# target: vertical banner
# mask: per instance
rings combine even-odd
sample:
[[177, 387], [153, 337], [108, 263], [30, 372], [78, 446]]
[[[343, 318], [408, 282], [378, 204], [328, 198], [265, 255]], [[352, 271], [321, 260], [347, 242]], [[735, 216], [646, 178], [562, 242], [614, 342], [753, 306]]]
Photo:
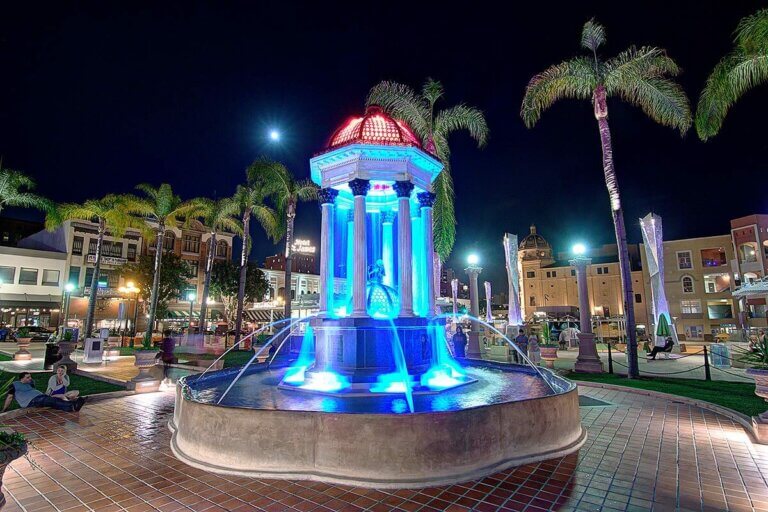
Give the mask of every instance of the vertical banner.
[[518, 237], [509, 233], [505, 233], [503, 239], [503, 243], [505, 254], [505, 261], [508, 279], [508, 325], [515, 326], [519, 326], [523, 324], [520, 308], [519, 295], [520, 289], [520, 280], [518, 270]]
[[453, 305], [453, 324], [457, 323], [458, 309], [457, 303], [458, 295], [458, 279], [455, 278], [451, 280], [452, 299]]
[[491, 284], [489, 281], [485, 281], [484, 284], [486, 299], [486, 321], [491, 325], [493, 319], [492, 314], [492, 309]]

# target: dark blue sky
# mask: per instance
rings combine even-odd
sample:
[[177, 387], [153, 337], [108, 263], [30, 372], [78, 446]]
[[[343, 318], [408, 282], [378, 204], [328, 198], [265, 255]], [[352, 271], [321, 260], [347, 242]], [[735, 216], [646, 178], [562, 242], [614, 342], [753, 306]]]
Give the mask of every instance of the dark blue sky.
[[[460, 269], [469, 250], [478, 251], [497, 289], [503, 276], [502, 232], [525, 234], [531, 221], [561, 251], [578, 238], [594, 245], [612, 242], [613, 232], [602, 174], [597, 128], [588, 103], [564, 102], [549, 110], [535, 129], [526, 130], [518, 115], [525, 84], [534, 73], [579, 52], [580, 26], [593, 15], [608, 28], [607, 57], [633, 44], [664, 46], [685, 70], [680, 79], [694, 102], [710, 69], [729, 48], [737, 20], [763, 6], [763, 2], [666, 1], [629, 5], [624, 2], [532, 2], [495, 8], [482, 3], [455, 9], [446, 3], [226, 2], [127, 2], [16, 2], [0, 8], [0, 152], [5, 166], [26, 171], [39, 181], [39, 192], [58, 201], [78, 201], [112, 192], [129, 192], [137, 182], [170, 182], [182, 196], [229, 195], [244, 176], [245, 166], [261, 153], [285, 161], [299, 177], [308, 177], [308, 159], [347, 116], [361, 113], [367, 89], [384, 78], [419, 85], [429, 75], [444, 82], [448, 105], [463, 101], [485, 110], [491, 131], [490, 144], [480, 152], [463, 133], [452, 138], [454, 175], [457, 189], [458, 241], [451, 264]], [[650, 122], [639, 110], [614, 100], [609, 103], [616, 161], [631, 242], [641, 239], [636, 219], [651, 210], [663, 215], [668, 239], [727, 233], [729, 218], [768, 211], [765, 192], [768, 140], [761, 122], [768, 114], [768, 88], [748, 94], [729, 116], [722, 133], [708, 144], [699, 142], [692, 130], [685, 137]], [[297, 234], [317, 240], [319, 233], [317, 205], [300, 206]], [[255, 257], [260, 259], [276, 250], [256, 231]], [[266, 131], [274, 125], [285, 134], [279, 148], [266, 143]]]

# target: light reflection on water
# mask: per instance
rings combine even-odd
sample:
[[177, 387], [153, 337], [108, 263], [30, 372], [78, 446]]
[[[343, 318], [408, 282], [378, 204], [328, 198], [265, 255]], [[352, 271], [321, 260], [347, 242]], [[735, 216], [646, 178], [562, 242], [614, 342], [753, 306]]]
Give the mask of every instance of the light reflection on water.
[[[401, 396], [389, 395], [357, 397], [347, 396], [330, 396], [276, 388], [276, 384], [280, 381], [286, 369], [282, 368], [256, 372], [249, 375], [243, 375], [227, 395], [221, 405], [259, 409], [354, 413], [404, 413], [408, 411], [408, 406]], [[515, 401], [552, 395], [553, 391], [540, 376], [516, 371], [503, 371], [493, 368], [465, 367], [467, 375], [477, 380], [477, 382], [438, 393], [426, 394], [417, 394], [413, 396], [415, 412], [435, 412], [459, 410], [502, 402]], [[209, 374], [203, 382], [198, 383], [193, 380], [189, 383], [192, 397], [195, 401], [215, 404], [231, 381], [232, 376]]]

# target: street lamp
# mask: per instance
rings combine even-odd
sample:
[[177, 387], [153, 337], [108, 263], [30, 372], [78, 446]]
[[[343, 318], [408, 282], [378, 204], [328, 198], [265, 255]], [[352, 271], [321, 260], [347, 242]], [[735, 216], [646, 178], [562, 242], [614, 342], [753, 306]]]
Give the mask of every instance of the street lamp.
[[478, 277], [482, 270], [479, 265], [480, 259], [477, 254], [472, 253], [467, 258], [468, 267], [465, 270], [469, 276], [470, 308], [470, 312], [472, 317], [470, 334], [468, 338], [467, 357], [480, 359], [481, 355], [479, 341], [479, 327], [476, 319], [479, 315]]
[[577, 243], [572, 247], [572, 251], [575, 256], [581, 256], [586, 254], [587, 250], [586, 245], [582, 243]]
[[[133, 281], [128, 281], [125, 286], [119, 288], [119, 292], [123, 294], [129, 294], [133, 293], [135, 301], [134, 310], [133, 322], [132, 323], [134, 334], [131, 338], [129, 344], [130, 348], [134, 346], [134, 341], [135, 335], [137, 328], [138, 306], [138, 294], [140, 290], [135, 286]], [[127, 317], [125, 327], [121, 336], [121, 345], [123, 340], [125, 331], [127, 328]], [[128, 298], [128, 303], [130, 303], [130, 298]]]
[[68, 318], [70, 301], [71, 299], [71, 294], [77, 287], [72, 283], [65, 283], [64, 289], [65, 293], [63, 317], [64, 327], [67, 327], [66, 323]]
[[194, 292], [188, 292], [187, 295], [187, 299], [190, 303], [189, 317], [188, 330], [188, 334], [192, 334], [192, 328], [193, 310], [194, 302], [196, 297], [196, 293]]
[[270, 130], [269, 135], [270, 140], [274, 142], [278, 142], [280, 139], [281, 135], [279, 131], [275, 129], [271, 129], [273, 130]]

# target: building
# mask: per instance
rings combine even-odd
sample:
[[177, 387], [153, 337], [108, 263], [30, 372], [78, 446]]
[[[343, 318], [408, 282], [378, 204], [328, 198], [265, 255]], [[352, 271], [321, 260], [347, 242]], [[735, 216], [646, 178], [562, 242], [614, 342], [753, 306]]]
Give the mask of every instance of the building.
[[[734, 291], [741, 286], [764, 280], [768, 274], [768, 215], [752, 215], [732, 220], [730, 224], [734, 256], [732, 263], [732, 269], [734, 280]], [[766, 318], [766, 301], [768, 294], [751, 293], [738, 298], [740, 317], [744, 327], [754, 329], [764, 328], [768, 326]]]
[[441, 269], [440, 286], [440, 297], [452, 298], [452, 294], [451, 283], [453, 279], [458, 279], [458, 286], [457, 295], [458, 299], [464, 299], [469, 300], [469, 287], [467, 283], [462, 281], [460, 275], [456, 273], [451, 267], [446, 267]]
[[[729, 234], [668, 241], [663, 241], [664, 287], [671, 316], [681, 340], [693, 339], [711, 341], [715, 334], [732, 332], [739, 327], [732, 297], [734, 279], [730, 263], [733, 258], [733, 248]], [[644, 272], [644, 281], [646, 288], [650, 290], [650, 276]], [[644, 250], [641, 251], [643, 268], [648, 268]]]
[[[297, 239], [293, 242], [292, 259], [292, 272], [298, 272], [308, 274], [318, 274], [319, 268], [316, 253], [316, 248], [309, 240]], [[285, 270], [285, 253], [281, 253], [265, 258], [264, 269], [275, 270]]]
[[15, 247], [21, 239], [43, 230], [44, 226], [43, 222], [25, 220], [6, 217], [0, 217], [0, 246], [6, 246]]
[[0, 251], [0, 323], [14, 327], [27, 326], [35, 326], [54, 328], [59, 325], [65, 278], [67, 269], [67, 254], [62, 251], [41, 250], [1, 246]]

